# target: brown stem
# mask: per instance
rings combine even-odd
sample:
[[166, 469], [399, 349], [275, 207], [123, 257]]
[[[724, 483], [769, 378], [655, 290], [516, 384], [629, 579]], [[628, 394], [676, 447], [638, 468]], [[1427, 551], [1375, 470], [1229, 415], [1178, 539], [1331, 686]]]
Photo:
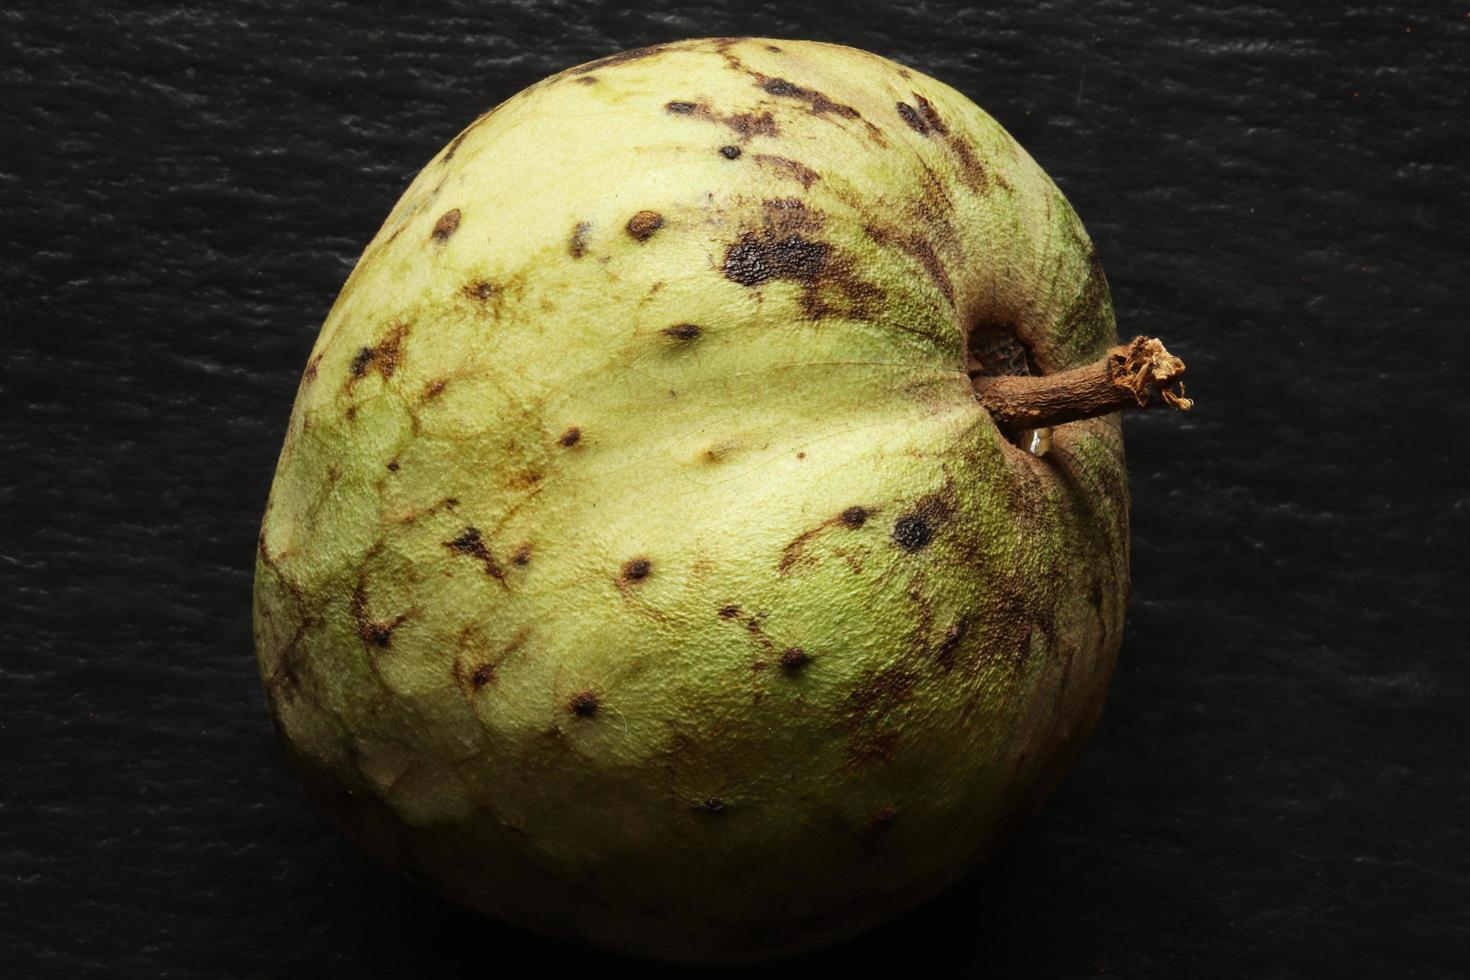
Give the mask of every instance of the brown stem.
[[1194, 404], [1185, 396], [1182, 382], [1176, 392], [1169, 389], [1185, 372], [1184, 362], [1170, 354], [1158, 339], [1139, 336], [1129, 343], [1112, 348], [1101, 359], [1083, 367], [1045, 376], [1003, 376], [975, 378], [977, 397], [1002, 429], [1012, 430], [1041, 428], [1108, 414], [1127, 407], [1146, 408], [1152, 395], [1156, 394], [1165, 405], [1187, 412]]

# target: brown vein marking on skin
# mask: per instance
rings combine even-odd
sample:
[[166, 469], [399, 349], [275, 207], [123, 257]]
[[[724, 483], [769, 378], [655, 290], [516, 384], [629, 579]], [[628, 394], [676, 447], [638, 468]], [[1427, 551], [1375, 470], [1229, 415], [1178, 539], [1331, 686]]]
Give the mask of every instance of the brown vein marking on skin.
[[355, 588], [351, 600], [350, 607], [357, 635], [367, 645], [379, 648], [390, 647], [393, 633], [408, 617], [408, 613], [402, 613], [387, 621], [374, 620], [367, 610], [365, 585], [360, 581]]
[[808, 188], [821, 179], [819, 174], [798, 161], [784, 157], [768, 154], [756, 154], [753, 158], [756, 163], [763, 166], [779, 175], [799, 182], [803, 188]]
[[866, 225], [865, 232], [870, 239], [880, 246], [897, 248], [915, 259], [921, 266], [952, 308], [956, 304], [953, 285], [944, 264], [934, 247], [921, 231], [909, 232], [883, 228], [875, 225]]
[[855, 530], [862, 527], [872, 513], [869, 509], [859, 506], [854, 506], [802, 532], [786, 545], [777, 564], [778, 575], [785, 575], [798, 565], [808, 565], [816, 563], [816, 558], [807, 553], [808, 546], [817, 536], [834, 527], [844, 527]]

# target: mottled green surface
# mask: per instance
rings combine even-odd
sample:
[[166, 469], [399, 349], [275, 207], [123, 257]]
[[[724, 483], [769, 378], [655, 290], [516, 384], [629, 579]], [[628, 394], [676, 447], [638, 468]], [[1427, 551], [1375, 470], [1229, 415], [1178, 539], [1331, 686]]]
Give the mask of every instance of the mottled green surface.
[[1015, 330], [1044, 372], [1091, 361], [1116, 340], [1106, 286], [1079, 221], [1047, 177], [993, 120], [948, 86], [865, 52], [799, 41], [697, 41], [605, 59], [543, 81], [475, 122], [418, 176], [367, 250], [325, 324], [303, 378], [262, 529], [256, 587], [257, 650], [274, 718], [311, 784], [378, 858], [449, 896], [515, 921], [650, 955], [725, 959], [767, 954], [849, 934], [935, 891], [983, 857], [1047, 790], [1096, 720], [1118, 643], [1127, 588], [1126, 486], [1116, 419], [1064, 425], [1041, 459], [1010, 445], [975, 402], [966, 368], [966, 331], [980, 324]]

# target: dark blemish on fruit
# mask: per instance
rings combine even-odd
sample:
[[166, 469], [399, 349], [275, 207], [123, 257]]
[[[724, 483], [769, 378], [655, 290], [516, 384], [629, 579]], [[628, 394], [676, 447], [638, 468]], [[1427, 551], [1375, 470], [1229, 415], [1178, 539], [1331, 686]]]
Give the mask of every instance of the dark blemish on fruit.
[[435, 224], [430, 237], [441, 243], [447, 240], [459, 227], [461, 219], [461, 212], [456, 208], [442, 214]]
[[424, 393], [422, 397], [424, 401], [428, 401], [438, 397], [445, 389], [447, 385], [447, 380], [443, 379], [439, 379], [429, 383], [425, 388]]
[[589, 75], [585, 75], [575, 80], [576, 82], [584, 85], [595, 84], [598, 80], [595, 76]]
[[765, 50], [775, 53], [779, 53], [783, 50], [781, 48], [775, 45], [766, 45]]
[[776, 239], [770, 238], [758, 238], [753, 232], [742, 233], [739, 240], [727, 247], [723, 263], [724, 276], [732, 281], [748, 287], [754, 287], [773, 280], [786, 279], [812, 283], [819, 278], [832, 248], [825, 242], [811, 240], [795, 234]]
[[475, 669], [472, 674], [470, 679], [473, 686], [477, 689], [481, 688], [495, 680], [496, 668], [494, 664], [483, 664]]
[[650, 210], [642, 210], [633, 215], [626, 224], [626, 232], [636, 240], [641, 242], [646, 241], [664, 225], [664, 219], [658, 212]]
[[564, 447], [571, 447], [576, 445], [581, 439], [581, 433], [579, 427], [573, 426], [565, 431], [559, 438], [559, 443]]
[[467, 297], [478, 302], [484, 302], [490, 299], [496, 290], [493, 284], [485, 280], [476, 280], [465, 285], [462, 289], [462, 293]]
[[737, 617], [740, 613], [740, 606], [733, 604], [729, 604], [720, 608], [717, 613], [720, 618], [728, 620]]
[[941, 135], [947, 135], [949, 131], [947, 126], [939, 115], [930, 101], [919, 93], [913, 93], [919, 107], [919, 112], [928, 128]]
[[390, 647], [393, 633], [400, 624], [407, 618], [407, 614], [401, 614], [386, 622], [374, 620], [368, 612], [366, 605], [366, 594], [364, 586], [359, 582], [353, 593], [350, 606], [357, 634], [364, 643], [381, 648]]
[[778, 662], [782, 669], [789, 675], [795, 675], [801, 672], [812, 659], [800, 648], [793, 647], [787, 649], [781, 654]]
[[806, 454], [803, 452], [798, 452], [795, 457], [799, 460], [803, 460], [806, 458]]
[[462, 533], [452, 540], [444, 542], [444, 546], [455, 553], [478, 560], [482, 563], [487, 574], [502, 582], [504, 581], [505, 574], [486, 544], [479, 529], [468, 526]]
[[720, 148], [719, 152], [727, 159], [733, 160], [739, 157], [742, 152], [738, 146], [732, 145], [725, 145]]
[[358, 413], [358, 409], [356, 405], [352, 405], [347, 408], [344, 414], [345, 420], [351, 422], [356, 420]]
[[848, 508], [841, 513], [840, 519], [843, 524], [851, 528], [859, 528], [864, 525], [868, 517], [868, 512], [864, 507], [858, 506], [854, 506]]
[[916, 109], [904, 102], [897, 102], [896, 107], [898, 113], [911, 129], [923, 135], [928, 135], [929, 131], [928, 125]]
[[753, 73], [763, 91], [773, 96], [796, 99], [807, 102], [810, 113], [820, 116], [829, 112], [848, 119], [860, 118], [860, 114], [856, 109], [832, 100], [819, 91], [802, 88], [783, 78], [769, 78], [759, 73]]
[[933, 528], [926, 518], [917, 514], [908, 514], [899, 518], [895, 523], [892, 534], [893, 540], [906, 551], [915, 552], [921, 549], [931, 541], [934, 533]]
[[569, 710], [578, 717], [585, 718], [590, 718], [598, 712], [600, 705], [600, 700], [597, 694], [590, 690], [585, 690], [572, 695], [569, 704]]
[[364, 346], [356, 353], [349, 366], [350, 374], [355, 378], [362, 377], [375, 356], [374, 348]]
[[569, 242], [568, 251], [572, 258], [577, 259], [585, 255], [587, 247], [587, 237], [591, 227], [589, 222], [584, 221], [576, 224], [574, 228]]
[[516, 549], [513, 554], [512, 560], [515, 565], [523, 567], [530, 563], [532, 552], [532, 545], [528, 542], [519, 545]]
[[709, 797], [697, 803], [697, 808], [704, 812], [712, 814], [717, 814], [722, 812], [726, 809], [727, 805], [723, 800], [717, 797]]
[[724, 117], [720, 120], [733, 131], [746, 141], [755, 136], [765, 136], [774, 137], [780, 134], [774, 116], [769, 112], [745, 112]]
[[406, 324], [400, 323], [374, 347], [362, 347], [354, 356], [349, 366], [350, 377], [347, 385], [350, 390], [371, 369], [377, 372], [385, 381], [392, 377], [400, 361], [402, 352], [402, 340], [408, 329]]
[[821, 179], [820, 175], [800, 162], [784, 157], [766, 154], [757, 154], [754, 158], [757, 163], [774, 170], [781, 175], [797, 181], [805, 188], [809, 188], [812, 184]]
[[636, 582], [645, 579], [651, 572], [651, 563], [647, 558], [639, 557], [630, 560], [623, 565], [622, 572], [622, 578], [629, 582]]
[[696, 104], [691, 102], [679, 101], [671, 101], [665, 104], [665, 110], [670, 113], [677, 114], [690, 114], [694, 112], [696, 108]]
[[610, 55], [571, 69], [572, 74], [585, 75], [602, 68], [648, 58], [659, 54], [667, 50], [667, 45], [658, 44], [634, 49]]
[[318, 374], [319, 365], [323, 355], [319, 354], [310, 360], [303, 374], [303, 384], [309, 384], [315, 380]]
[[664, 329], [661, 333], [671, 338], [683, 342], [688, 342], [698, 339], [702, 333], [702, 329], [697, 325], [690, 323], [682, 323]]
[[396, 460], [391, 460], [385, 465], [390, 472], [398, 472], [400, 468], [400, 463]]

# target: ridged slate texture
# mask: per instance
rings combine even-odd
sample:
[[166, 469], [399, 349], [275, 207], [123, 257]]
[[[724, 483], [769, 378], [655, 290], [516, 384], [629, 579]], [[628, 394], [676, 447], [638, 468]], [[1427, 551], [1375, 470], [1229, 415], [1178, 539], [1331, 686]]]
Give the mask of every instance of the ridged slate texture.
[[416, 169], [478, 113], [554, 69], [668, 37], [750, 33], [840, 41], [891, 56], [951, 83], [993, 113], [1053, 175], [1087, 223], [1112, 282], [1121, 333], [1157, 332], [1191, 364], [1197, 413], [1127, 422], [1134, 511], [1134, 597], [1111, 702], [1088, 753], [1044, 811], [995, 863], [935, 901], [859, 941], [767, 971], [947, 969], [1006, 977], [1457, 976], [1470, 969], [1470, 781], [1465, 760], [1467, 495], [1465, 95], [1470, 88], [1470, 21], [1465, 4], [1002, 2], [984, 8], [851, 3], [585, 5], [522, 3], [320, 4], [288, 16], [276, 3], [11, 5], [0, 16], [0, 254], [5, 460], [0, 574], [6, 642], [0, 661], [0, 941], [13, 976], [389, 976], [524, 963], [589, 973], [619, 966], [608, 957], [521, 934], [435, 901], [366, 862], [307, 802], [269, 728], [250, 647], [250, 580], [256, 531], [296, 384], [318, 326], [350, 267]]

